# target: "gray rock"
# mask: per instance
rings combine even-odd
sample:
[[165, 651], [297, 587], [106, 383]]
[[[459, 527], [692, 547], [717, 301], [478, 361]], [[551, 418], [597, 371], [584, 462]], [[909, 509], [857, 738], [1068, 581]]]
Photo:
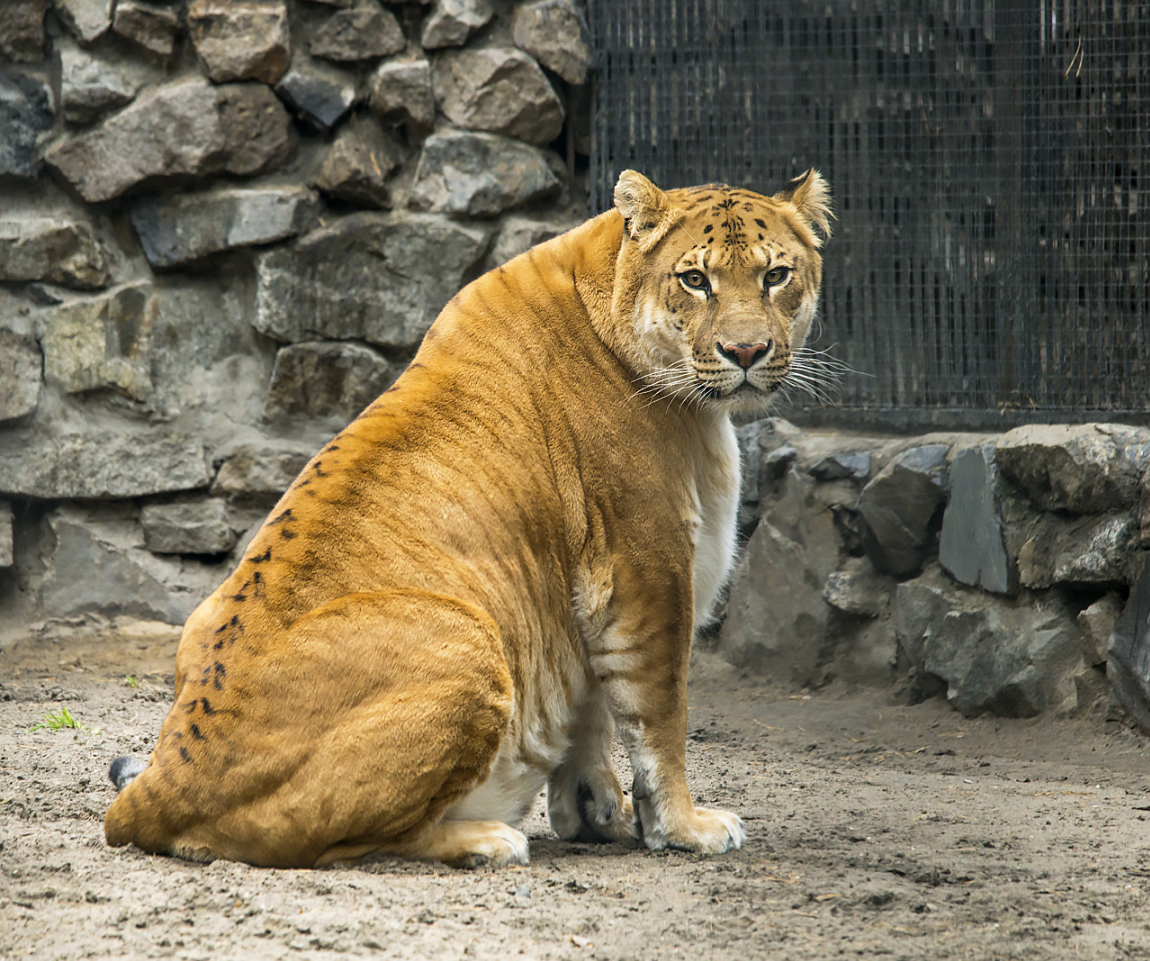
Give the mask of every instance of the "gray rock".
[[0, 451], [0, 492], [8, 495], [44, 499], [64, 499], [125, 498], [203, 488], [211, 482], [204, 450], [199, 441], [136, 431], [91, 429], [88, 433], [77, 433], [45, 438], [41, 430], [33, 434], [10, 434]]
[[396, 212], [388, 214], [362, 213], [348, 216], [291, 244], [262, 253], [257, 264], [256, 328], [278, 340], [292, 342], [332, 339], [359, 339], [389, 347], [409, 347], [417, 344], [441, 309], [463, 284], [465, 278], [482, 256], [489, 236], [480, 226], [459, 224], [435, 215]]
[[1068, 698], [1056, 716], [1062, 717], [1072, 714], [1083, 716], [1105, 716], [1107, 707], [1113, 702], [1113, 696], [1106, 676], [1104, 664], [1087, 666], [1079, 673], [1074, 675], [1075, 695], [1073, 699]]
[[0, 175], [34, 179], [39, 173], [42, 165], [39, 148], [40, 139], [54, 125], [54, 110], [49, 89], [41, 80], [33, 76], [20, 73], [6, 74], [0, 72], [0, 129], [5, 133], [0, 139]]
[[944, 494], [948, 488], [946, 465], [946, 457], [950, 451], [950, 446], [942, 443], [908, 448], [897, 455], [883, 470], [891, 470], [892, 475], [901, 470], [915, 476], [926, 477], [934, 487], [943, 489]]
[[38, 404], [41, 381], [42, 356], [39, 348], [33, 340], [15, 332], [0, 328], [0, 422], [13, 420], [33, 412]]
[[0, 568], [10, 568], [14, 562], [13, 513], [10, 503], [4, 501], [0, 501]]
[[153, 553], [171, 554], [211, 555], [226, 553], [236, 544], [237, 536], [230, 526], [226, 504], [222, 500], [210, 498], [163, 504], [149, 504], [142, 509], [140, 519], [147, 549]]
[[554, 89], [537, 63], [521, 51], [509, 48], [482, 48], [443, 52], [437, 58], [432, 69], [432, 79], [436, 100], [443, 113], [457, 126], [508, 136], [537, 145], [547, 144], [558, 136], [563, 126], [564, 109]]
[[[860, 493], [858, 489], [857, 482], [849, 480], [837, 480], [826, 482], [820, 482], [815, 492], [818, 499], [829, 508], [837, 512], [849, 510], [859, 518], [860, 531], [863, 523], [857, 512]], [[858, 550], [851, 550], [855, 554], [864, 553], [860, 534]]]
[[[566, 222], [553, 219], [538, 219], [515, 215], [511, 215], [504, 220], [486, 262], [488, 269], [493, 269], [524, 253], [528, 250], [557, 236], [578, 225], [576, 222]], [[755, 431], [751, 439], [756, 445], [754, 460], [758, 460], [757, 437], [758, 426], [756, 421]]]
[[[138, 3], [133, 0], [117, 0], [112, 27], [114, 32], [159, 57], [165, 58], [171, 55], [179, 32], [179, 20], [175, 12], [157, 8], [148, 4]], [[238, 76], [229, 79], [244, 79]]]
[[1007, 557], [1009, 583], [1012, 593], [1020, 586], [1018, 560], [1023, 548], [1040, 525], [1042, 514], [1033, 507], [1028, 499], [1000, 474], [995, 486], [996, 513], [1001, 519], [1002, 538]]
[[880, 617], [889, 609], [891, 597], [897, 585], [893, 577], [887, 576], [877, 572], [867, 557], [853, 557], [848, 559], [841, 570], [834, 571], [827, 577], [823, 591], [824, 598], [830, 605], [848, 614], [869, 617]]
[[[163, 348], [154, 352], [151, 366], [155, 393], [150, 403], [157, 415], [175, 423], [194, 425], [194, 433], [212, 448], [233, 438], [238, 425], [260, 423], [274, 358], [274, 348], [252, 327], [253, 269], [247, 258], [223, 258], [209, 271], [160, 275], [154, 280], [159, 301], [153, 342]], [[321, 435], [307, 439], [317, 445], [325, 438]]]
[[487, 24], [494, 12], [489, 0], [434, 0], [432, 8], [424, 23], [421, 35], [421, 46], [426, 49], [463, 46], [472, 32]]
[[1061, 711], [1077, 703], [1074, 678], [1084, 670], [1082, 639], [1071, 615], [1055, 602], [1045, 609], [997, 600], [978, 610], [952, 610], [932, 626], [924, 642], [925, 670], [947, 682], [947, 698], [964, 716], [973, 717], [988, 712], [999, 716], [1030, 717], [1052, 709]]
[[1126, 583], [1130, 579], [1137, 542], [1137, 524], [1132, 512], [1101, 516], [1071, 517], [1043, 512], [1028, 528], [1028, 536], [1018, 552], [1017, 563], [1020, 583], [1027, 588], [1046, 588], [1055, 584], [1080, 585], [1102, 585]]
[[55, 549], [46, 560], [48, 569], [41, 588], [40, 604], [43, 615], [61, 617], [79, 613], [100, 613], [111, 616], [122, 614], [174, 624], [182, 623], [217, 584], [221, 576], [217, 567], [191, 561], [157, 557], [144, 547], [142, 530], [136, 520], [121, 513], [96, 517], [82, 508], [60, 507], [49, 518]]
[[436, 212], [483, 217], [493, 216], [519, 205], [541, 199], [559, 192], [560, 184], [542, 151], [515, 140], [490, 134], [449, 132], [430, 136], [424, 143], [412, 190], [412, 203], [418, 207]]
[[998, 477], [993, 446], [980, 445], [963, 450], [955, 457], [950, 469], [951, 496], [943, 517], [939, 551], [940, 562], [959, 582], [999, 593], [1008, 593], [1015, 589], [1017, 572], [1008, 555], [1004, 540]]
[[188, 30], [196, 50], [210, 78], [217, 83], [248, 79], [274, 84], [283, 76], [291, 59], [286, 3], [281, 0], [192, 0], [187, 9]]
[[0, 4], [0, 58], [18, 63], [42, 60], [45, 37], [44, 23], [48, 0], [6, 0], [5, 4]]
[[1012, 600], [954, 586], [935, 568], [929, 568], [920, 578], [897, 585], [893, 613], [900, 644], [912, 665], [927, 676], [941, 679], [946, 685], [948, 699], [966, 717], [987, 712], [1001, 716], [1029, 717], [1050, 710], [1064, 711], [1077, 705], [1076, 679], [1084, 672], [1087, 644], [1076, 625], [1074, 612], [1055, 595], [1035, 595]]
[[585, 84], [588, 71], [594, 60], [590, 31], [579, 7], [573, 0], [538, 0], [520, 5], [515, 12], [512, 23], [512, 32], [515, 43], [546, 67], [558, 74], [569, 83], [579, 85]]
[[898, 663], [898, 644], [889, 615], [884, 615], [873, 618], [839, 618], [834, 622], [830, 632], [835, 641], [827, 669], [827, 681], [835, 679], [889, 688], [895, 678], [893, 671]]
[[238, 497], [256, 495], [280, 495], [288, 488], [314, 454], [314, 449], [289, 442], [268, 442], [260, 444], [243, 443], [233, 446], [222, 454], [219, 468], [211, 488], [211, 494], [219, 496]]
[[98, 53], [84, 51], [65, 38], [59, 38], [55, 45], [60, 64], [60, 107], [65, 120], [71, 123], [88, 124], [112, 110], [131, 102], [144, 86], [159, 79], [161, 73], [151, 66], [124, 57], [111, 50]]
[[[832, 475], [845, 473], [849, 476], [838, 478], [854, 484], [861, 479], [850, 476], [863, 465], [862, 454], [869, 458], [868, 476], [872, 478], [896, 456], [911, 446], [920, 446], [938, 441], [905, 438], [894, 441], [886, 437], [862, 434], [855, 432], [815, 430], [802, 431], [789, 423], [780, 431], [764, 431], [760, 444], [765, 451], [785, 443], [798, 449], [797, 469], [809, 474], [817, 468], [821, 471], [828, 470], [824, 483], [836, 483]], [[842, 462], [844, 457], [848, 466], [845, 471]]]
[[326, 155], [313, 184], [331, 198], [370, 209], [383, 210], [391, 207], [391, 196], [385, 179], [405, 160], [406, 150], [390, 136], [382, 131], [372, 118], [356, 115], [340, 129]]
[[425, 59], [391, 61], [381, 64], [373, 74], [369, 83], [369, 104], [372, 111], [381, 121], [394, 124], [402, 124], [409, 128], [409, 135], [420, 136], [432, 127], [435, 116], [435, 104], [430, 65]]
[[198, 192], [182, 192], [162, 197], [152, 196], [140, 198], [132, 205], [131, 218], [149, 262], [155, 267], [173, 267], [211, 254], [242, 247], [272, 243], [295, 235], [312, 226], [319, 212], [318, 196], [311, 190], [298, 186], [253, 188], [219, 188]]
[[68, 394], [98, 389], [112, 389], [134, 400], [146, 400], [152, 391], [150, 372], [151, 348], [157, 302], [150, 282], [139, 282], [120, 286], [94, 297], [77, 299], [47, 310], [40, 322], [40, 341], [44, 356], [44, 373], [46, 381], [57, 384]]
[[357, 87], [354, 77], [334, 68], [321, 66], [314, 63], [303, 63], [295, 66], [285, 74], [274, 89], [297, 117], [318, 130], [325, 131], [332, 129], [356, 101]]
[[842, 550], [852, 556], [862, 556], [866, 554], [865, 537], [866, 523], [857, 509], [858, 501], [858, 493], [856, 482], [844, 480], [819, 484], [816, 489], [816, 497], [833, 518]]
[[1115, 592], [1111, 591], [1079, 613], [1076, 620], [1086, 642], [1086, 650], [1089, 657], [1088, 663], [1091, 667], [1104, 664], [1107, 659], [1110, 638], [1116, 627], [1124, 606], [1121, 597]]
[[936, 565], [928, 565], [924, 573], [917, 578], [899, 583], [894, 592], [892, 603], [892, 616], [899, 645], [911, 666], [920, 673], [925, 670], [924, 642], [934, 624], [940, 623], [945, 614], [958, 608], [958, 599], [952, 585]]
[[107, 201], [148, 178], [188, 175], [205, 176], [223, 172], [244, 175], [266, 171], [281, 165], [294, 148], [288, 115], [270, 90], [260, 84], [235, 84], [215, 87], [201, 77], [189, 77], [144, 92], [135, 102], [90, 130], [62, 137], [49, 148], [45, 158], [90, 202]]
[[761, 522], [752, 536], [732, 582], [727, 616], [720, 633], [719, 650], [726, 659], [755, 673], [799, 686], [818, 682], [818, 666], [827, 628], [829, 609], [819, 593], [810, 589], [804, 578], [811, 566], [801, 545], [787, 538], [768, 523]]
[[400, 371], [374, 350], [356, 343], [309, 342], [284, 347], [278, 352], [268, 394], [266, 413], [269, 418], [281, 415], [302, 414], [311, 417], [336, 417], [345, 423], [355, 418], [394, 381]]
[[[920, 569], [930, 547], [938, 512], [945, 502], [947, 489], [946, 460], [949, 449], [946, 445], [927, 445], [906, 450], [884, 467], [865, 487], [858, 498], [857, 509], [865, 521], [864, 542], [867, 553], [877, 569], [898, 576], [913, 574]], [[840, 470], [846, 470], [852, 462], [838, 465]], [[859, 461], [854, 469], [863, 470], [863, 464]], [[869, 455], [866, 466], [869, 471]]]
[[1107, 675], [1114, 697], [1122, 707], [1145, 731], [1150, 732], [1150, 552], [1140, 552], [1137, 558], [1135, 578], [1127, 601], [1109, 642], [1107, 662]]
[[222, 152], [223, 172], [243, 176], [270, 172], [280, 167], [291, 155], [295, 148], [296, 142], [290, 120], [276, 96], [262, 84], [225, 84], [216, 88], [216, 100], [223, 143]]
[[1138, 503], [1139, 480], [1143, 467], [1150, 459], [1150, 430], [1107, 424], [1083, 425], [1037, 425], [1018, 428], [1005, 434], [996, 444], [996, 461], [1003, 475], [1019, 487], [1037, 507], [1046, 510], [1060, 510], [1088, 514], [1133, 507]]
[[844, 479], [864, 480], [870, 474], [871, 458], [869, 452], [857, 452], [855, 453], [836, 453], [823, 458], [810, 468], [809, 473], [817, 480], [826, 482]]
[[[792, 466], [796, 465], [799, 453], [796, 444], [801, 434], [800, 429], [780, 418], [766, 418], [758, 422], [759, 428], [757, 440], [759, 449], [758, 462], [758, 483], [760, 504], [765, 506], [771, 498], [781, 497], [780, 483], [790, 475]], [[749, 458], [753, 459], [753, 451], [748, 451]]]
[[797, 459], [798, 451], [793, 445], [784, 444], [762, 453], [760, 460], [760, 472], [760, 479], [777, 480], [785, 476]]
[[1141, 491], [1137, 515], [1139, 527], [1139, 541], [1141, 548], [1150, 549], [1150, 466], [1144, 472], [1141, 484]]
[[[777, 481], [790, 480], [791, 466], [796, 464], [798, 451], [795, 445], [803, 433], [800, 429], [782, 418], [771, 417], [755, 422], [759, 427], [757, 438], [759, 453], [759, 482], [761, 498], [768, 493], [777, 498], [784, 496], [784, 489], [778, 486]], [[752, 455], [752, 451], [748, 450], [748, 456]], [[777, 450], [779, 454], [772, 458]]]
[[111, 27], [113, 0], [54, 0], [54, 4], [56, 15], [68, 30], [76, 39], [85, 44], [90, 44], [106, 32]]
[[93, 289], [105, 286], [109, 280], [107, 259], [90, 225], [85, 221], [56, 216], [34, 216], [16, 217], [0, 215], [0, 281], [11, 282], [42, 280], [78, 289]]
[[822, 587], [838, 562], [834, 525], [827, 512], [814, 509], [813, 483], [793, 473], [787, 479], [787, 492], [752, 534], [732, 581], [727, 618], [720, 632], [719, 650], [726, 659], [753, 672], [800, 686], [821, 682], [825, 648], [833, 642], [827, 631], [831, 610], [822, 595]]
[[351, 62], [387, 56], [403, 51], [407, 45], [404, 34], [394, 15], [380, 7], [375, 0], [366, 0], [351, 9], [340, 10], [332, 14], [312, 35], [309, 46], [312, 55], [326, 59]]

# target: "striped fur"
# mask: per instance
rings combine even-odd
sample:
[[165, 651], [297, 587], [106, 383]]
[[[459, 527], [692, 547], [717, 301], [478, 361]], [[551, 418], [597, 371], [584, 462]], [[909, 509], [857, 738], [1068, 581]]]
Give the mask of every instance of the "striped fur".
[[[763, 408], [810, 325], [821, 275], [815, 226], [826, 230], [827, 191], [816, 173], [774, 199], [717, 185], [663, 193], [633, 171], [620, 177], [617, 208], [477, 279], [450, 301], [399, 381], [314, 457], [266, 520], [237, 569], [188, 619], [178, 651], [174, 701], [148, 765], [117, 797], [105, 818], [107, 842], [195, 859], [228, 858], [261, 865], [314, 866], [379, 850], [455, 864], [526, 862], [528, 845], [514, 825], [546, 784], [552, 824], [561, 836], [611, 840], [639, 834], [648, 845], [717, 853], [742, 843], [743, 827], [735, 815], [694, 808], [684, 777], [687, 666], [693, 629], [706, 618], [731, 566], [739, 466], [729, 411]], [[609, 748], [616, 728], [636, 769], [632, 805], [611, 768]], [[730, 360], [746, 345], [771, 345], [749, 370]], [[708, 278], [705, 296], [682, 280], [688, 270]], [[786, 283], [764, 284], [764, 274], [786, 266]]]

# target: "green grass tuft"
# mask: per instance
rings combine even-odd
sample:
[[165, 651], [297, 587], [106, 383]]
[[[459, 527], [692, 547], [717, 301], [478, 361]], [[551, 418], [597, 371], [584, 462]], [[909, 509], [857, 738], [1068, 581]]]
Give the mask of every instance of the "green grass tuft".
[[93, 729], [79, 723], [71, 714], [67, 707], [62, 707], [58, 713], [45, 715], [42, 720], [28, 730], [32, 731], [47, 729], [51, 730], [72, 729], [97, 734], [101, 733], [100, 729]]

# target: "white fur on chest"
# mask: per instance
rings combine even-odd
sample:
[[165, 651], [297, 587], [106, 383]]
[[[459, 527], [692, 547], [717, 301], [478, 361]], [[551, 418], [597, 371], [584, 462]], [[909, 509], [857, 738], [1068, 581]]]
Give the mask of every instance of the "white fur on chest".
[[697, 517], [694, 566], [694, 617], [696, 629], [710, 621], [716, 600], [733, 567], [736, 545], [736, 526], [740, 487], [739, 449], [734, 427], [726, 414], [717, 414], [700, 416], [700, 428], [692, 445]]

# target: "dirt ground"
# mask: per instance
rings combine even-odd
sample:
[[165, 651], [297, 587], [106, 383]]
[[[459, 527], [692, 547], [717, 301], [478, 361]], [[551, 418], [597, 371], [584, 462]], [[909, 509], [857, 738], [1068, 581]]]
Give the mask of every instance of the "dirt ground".
[[[532, 842], [530, 867], [473, 873], [382, 858], [320, 871], [266, 870], [232, 863], [194, 864], [104, 846], [101, 818], [114, 793], [105, 771], [118, 753], [147, 753], [167, 709], [176, 638], [170, 629], [123, 624], [110, 636], [24, 641], [0, 654], [0, 958], [320, 958], [337, 955], [398, 958], [712, 959], [870, 957], [951, 959], [1150, 958], [1150, 741], [1095, 715], [1075, 719], [965, 720], [941, 700], [900, 706], [889, 691], [830, 689], [797, 696], [738, 676], [712, 655], [699, 652], [693, 665], [688, 773], [698, 802], [736, 810], [746, 821], [749, 841], [740, 852], [709, 858], [676, 852], [650, 853], [633, 843], [599, 847], [561, 842], [550, 833], [541, 803], [523, 827]], [[86, 730], [32, 728], [65, 708]]]

